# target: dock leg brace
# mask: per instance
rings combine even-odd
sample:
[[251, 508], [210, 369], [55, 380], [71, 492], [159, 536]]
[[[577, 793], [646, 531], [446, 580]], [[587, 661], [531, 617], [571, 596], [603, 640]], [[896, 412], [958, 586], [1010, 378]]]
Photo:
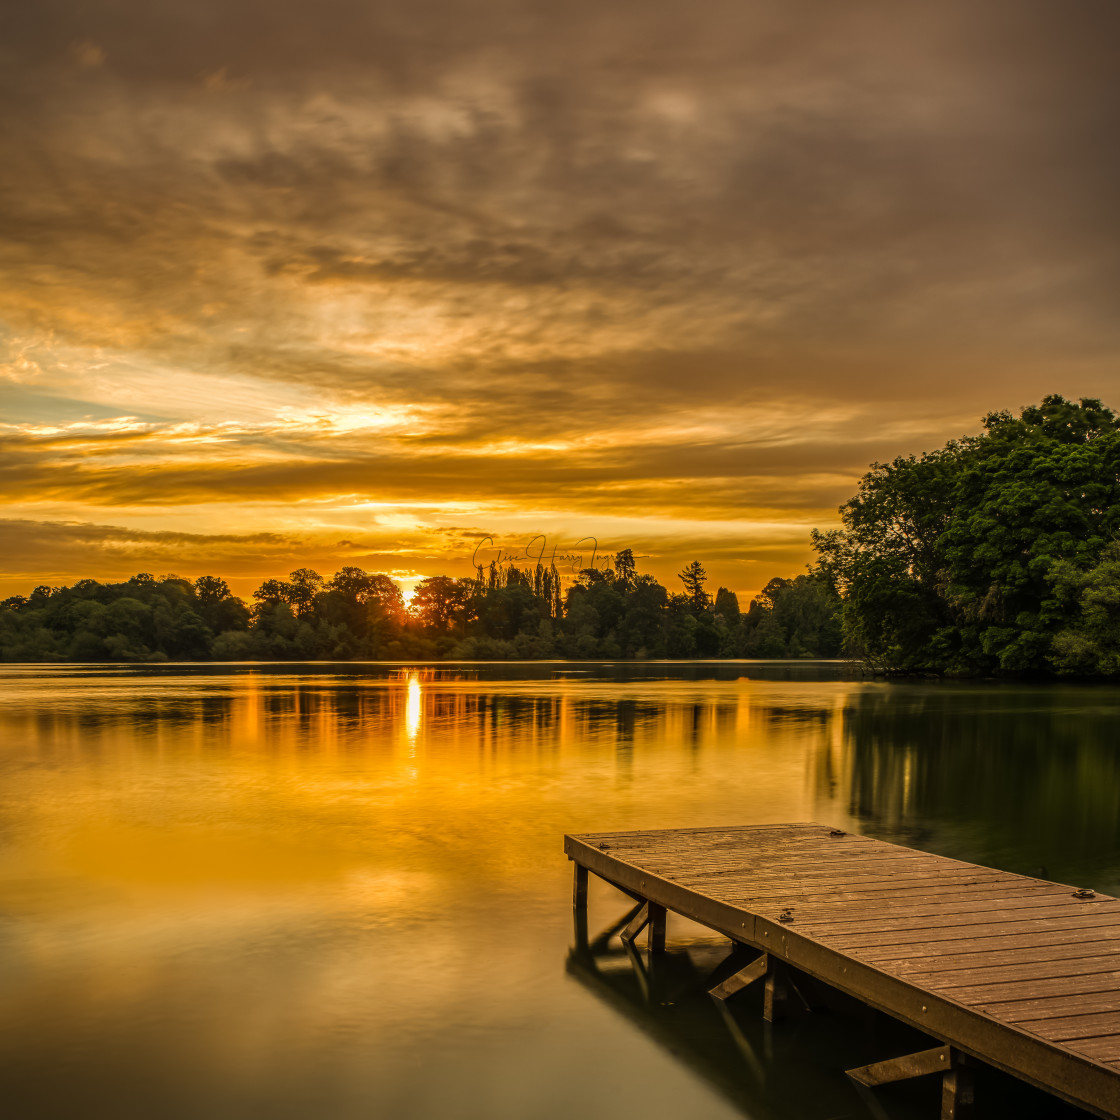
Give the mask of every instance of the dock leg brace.
[[712, 998], [722, 1002], [760, 979], [765, 981], [764, 993], [763, 1016], [767, 1022], [778, 1022], [784, 1015], [787, 1000], [788, 984], [783, 964], [766, 953], [762, 953], [759, 957], [744, 968], [709, 991]]
[[870, 1088], [892, 1082], [935, 1073], [942, 1073], [942, 1120], [967, 1120], [972, 1116], [973, 1094], [972, 1072], [968, 1068], [961, 1053], [946, 1045], [917, 1053], [876, 1063], [846, 1071], [848, 1076], [860, 1086]]

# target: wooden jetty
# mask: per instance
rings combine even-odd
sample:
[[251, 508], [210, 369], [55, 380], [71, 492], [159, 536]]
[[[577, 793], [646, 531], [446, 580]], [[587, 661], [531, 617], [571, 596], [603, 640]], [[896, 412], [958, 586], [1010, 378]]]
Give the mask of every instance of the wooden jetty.
[[664, 951], [668, 911], [682, 915], [757, 951], [757, 957], [711, 992], [723, 1001], [754, 982], [763, 982], [765, 1018], [780, 1019], [791, 988], [805, 996], [812, 977], [922, 1031], [939, 1045], [846, 1072], [865, 1088], [931, 1073], [942, 1074], [942, 1117], [962, 1120], [972, 1105], [971, 1065], [984, 1062], [1104, 1118], [1120, 1118], [1120, 899], [930, 854], [813, 823], [568, 835], [564, 851], [575, 864], [574, 901], [577, 943], [587, 943], [587, 873], [592, 872], [641, 904], [620, 936], [629, 943], [647, 928], [650, 953]]

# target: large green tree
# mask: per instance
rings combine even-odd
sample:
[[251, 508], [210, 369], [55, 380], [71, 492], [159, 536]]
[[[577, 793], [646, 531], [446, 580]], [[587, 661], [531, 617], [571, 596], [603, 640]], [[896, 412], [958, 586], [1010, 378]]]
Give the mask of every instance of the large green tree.
[[1120, 418], [1095, 398], [1072, 403], [1057, 395], [1014, 416], [1003, 411], [986, 416], [982, 434], [950, 443], [940, 450], [876, 465], [860, 482], [858, 493], [841, 508], [843, 529], [814, 535], [818, 575], [844, 595], [844, 623], [849, 641], [871, 661], [893, 669], [1026, 674], [1074, 670], [1069, 637], [1055, 646], [1056, 635], [1074, 626], [1084, 598], [1071, 594], [1078, 573], [1090, 573], [1120, 529]]

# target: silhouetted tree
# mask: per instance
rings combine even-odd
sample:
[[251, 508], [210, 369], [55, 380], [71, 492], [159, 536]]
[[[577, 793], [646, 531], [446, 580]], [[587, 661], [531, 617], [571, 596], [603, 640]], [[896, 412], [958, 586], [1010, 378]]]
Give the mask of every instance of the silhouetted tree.
[[625, 549], [614, 555], [614, 569], [615, 581], [625, 593], [633, 589], [637, 577], [636, 562], [631, 549]]
[[324, 584], [324, 579], [320, 574], [309, 568], [301, 568], [290, 573], [289, 596], [288, 602], [298, 618], [310, 616], [315, 606], [315, 598]]
[[722, 617], [729, 626], [737, 623], [741, 613], [737, 595], [732, 591], [721, 586], [717, 591], [713, 608], [716, 615]]
[[703, 589], [707, 578], [705, 570], [699, 561], [693, 561], [678, 575], [685, 586], [687, 599], [690, 607], [695, 615], [707, 610], [711, 603], [711, 596]]
[[242, 631], [247, 630], [249, 619], [249, 612], [244, 603], [233, 595], [225, 580], [214, 576], [203, 576], [194, 581], [194, 588], [198, 613], [213, 633], [218, 634], [231, 630]]
[[454, 579], [446, 576], [436, 576], [424, 579], [416, 587], [410, 605], [410, 612], [422, 628], [439, 633], [446, 633], [454, 629], [464, 630], [471, 619], [470, 604], [476, 590], [475, 581]]

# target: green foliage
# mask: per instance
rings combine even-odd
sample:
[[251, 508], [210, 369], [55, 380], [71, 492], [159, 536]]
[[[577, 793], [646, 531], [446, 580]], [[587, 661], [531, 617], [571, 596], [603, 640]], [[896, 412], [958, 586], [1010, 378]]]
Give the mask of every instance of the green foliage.
[[1120, 676], [1120, 543], [1112, 542], [1104, 550], [1098, 563], [1085, 572], [1068, 561], [1060, 561], [1051, 568], [1048, 577], [1057, 600], [1065, 609], [1070, 622], [1054, 636], [1051, 661], [1060, 673], [1096, 676]]
[[1120, 420], [1097, 400], [1083, 399], [1078, 405], [1051, 395], [1016, 417], [998, 412], [985, 417], [983, 434], [951, 443], [937, 451], [877, 465], [861, 480], [858, 493], [840, 509], [844, 529], [813, 535], [819, 559], [814, 574], [844, 596], [843, 623], [848, 643], [871, 663], [890, 670], [984, 674], [1115, 673], [1107, 632], [1114, 568], [1108, 551], [1120, 530]]
[[777, 578], [770, 580], [742, 618], [739, 651], [742, 656], [761, 658], [835, 658], [845, 653], [840, 620], [841, 601], [836, 591], [827, 581], [816, 575], [802, 575], [792, 579]]
[[243, 603], [231, 596], [223, 580], [205, 576], [194, 583], [172, 575], [158, 579], [144, 572], [121, 584], [103, 584], [86, 579], [69, 588], [36, 588], [28, 598], [16, 597], [0, 604], [0, 657], [6, 661], [154, 661], [203, 659], [210, 657], [216, 630], [246, 630], [250, 616]]

